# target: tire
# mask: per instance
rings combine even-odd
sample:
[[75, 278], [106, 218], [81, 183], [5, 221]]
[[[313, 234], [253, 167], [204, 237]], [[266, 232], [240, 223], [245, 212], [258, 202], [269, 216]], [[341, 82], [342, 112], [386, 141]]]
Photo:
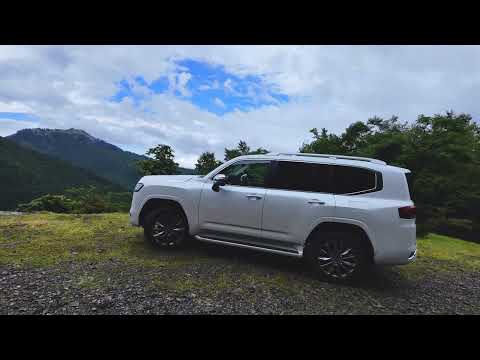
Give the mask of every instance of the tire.
[[181, 247], [186, 241], [188, 234], [188, 223], [186, 218], [182, 211], [176, 208], [170, 207], [168, 208], [161, 208], [152, 210], [146, 215], [144, 223], [144, 236], [146, 241], [158, 248], [166, 248], [171, 249]]
[[337, 231], [333, 232], [321, 232], [314, 235], [307, 249], [305, 249], [305, 256], [309, 265], [315, 273], [325, 280], [332, 282], [347, 282], [357, 278], [365, 271], [369, 263], [368, 252], [361, 237], [354, 233]]

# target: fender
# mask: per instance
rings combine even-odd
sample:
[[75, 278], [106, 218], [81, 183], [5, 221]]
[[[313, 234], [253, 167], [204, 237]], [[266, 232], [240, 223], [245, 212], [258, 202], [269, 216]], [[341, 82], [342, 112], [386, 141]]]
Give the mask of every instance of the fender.
[[341, 223], [353, 225], [360, 227], [364, 231], [368, 237], [372, 245], [374, 252], [376, 248], [375, 236], [373, 232], [364, 222], [357, 220], [349, 218], [333, 217], [323, 217], [319, 219], [321, 220], [315, 222], [311, 224], [306, 237], [305, 236], [305, 241], [306, 241], [315, 228], [316, 228], [323, 223]]
[[189, 229], [196, 226], [196, 222], [194, 221], [196, 212], [194, 208], [188, 204], [185, 203], [185, 200], [175, 196], [163, 194], [157, 195], [151, 195], [145, 196], [140, 206], [139, 215], [147, 202], [151, 200], [170, 200], [175, 202], [179, 204], [183, 210], [187, 218], [189, 225]]

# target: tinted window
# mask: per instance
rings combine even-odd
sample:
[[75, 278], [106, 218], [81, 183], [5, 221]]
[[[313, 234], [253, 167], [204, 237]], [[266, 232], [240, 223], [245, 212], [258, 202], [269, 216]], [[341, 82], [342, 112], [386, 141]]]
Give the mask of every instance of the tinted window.
[[225, 174], [227, 178], [227, 184], [232, 185], [244, 186], [261, 187], [265, 187], [265, 180], [268, 172], [269, 166], [269, 162], [241, 162], [232, 165], [226, 168], [219, 172], [221, 174]]
[[330, 181], [330, 166], [328, 165], [310, 163], [294, 162], [280, 161], [274, 163], [274, 172], [272, 178], [272, 187], [282, 189], [304, 191], [321, 192], [326, 193], [331, 192], [329, 187]]
[[376, 186], [376, 172], [367, 169], [344, 166], [334, 166], [334, 186], [336, 194], [345, 194], [369, 191], [377, 191], [381, 189]]
[[407, 181], [410, 197], [411, 198], [413, 198], [413, 191], [412, 174], [410, 173], [406, 173], [405, 176]]

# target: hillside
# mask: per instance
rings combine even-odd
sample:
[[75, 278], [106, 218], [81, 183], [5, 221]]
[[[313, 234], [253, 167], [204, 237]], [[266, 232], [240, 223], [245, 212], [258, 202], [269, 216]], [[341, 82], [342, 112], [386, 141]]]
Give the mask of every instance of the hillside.
[[76, 167], [64, 161], [56, 159], [21, 146], [5, 138], [0, 138], [0, 210], [10, 210], [15, 208], [18, 203], [27, 202], [36, 197], [49, 193], [60, 193], [67, 188], [92, 185], [105, 188], [111, 191], [125, 191], [121, 186], [113, 184], [107, 180], [100, 177], [84, 169]]
[[76, 166], [86, 169], [114, 183], [119, 184], [128, 189], [132, 188], [140, 177], [140, 175], [134, 163], [144, 157], [121, 149], [118, 147], [96, 138], [82, 130], [72, 129], [65, 130], [53, 129], [25, 129], [7, 137], [9, 139], [19, 144], [50, 156], [64, 160], [69, 162]]

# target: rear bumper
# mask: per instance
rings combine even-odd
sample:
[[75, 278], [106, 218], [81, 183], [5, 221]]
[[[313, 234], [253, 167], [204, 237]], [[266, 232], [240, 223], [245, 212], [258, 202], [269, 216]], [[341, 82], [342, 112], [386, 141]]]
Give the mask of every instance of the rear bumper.
[[416, 231], [415, 223], [411, 221], [402, 221], [401, 226], [393, 226], [389, 228], [387, 232], [382, 233], [382, 237], [377, 239], [377, 241], [374, 247], [374, 263], [381, 265], [398, 265], [407, 264], [414, 261], [417, 256]]

